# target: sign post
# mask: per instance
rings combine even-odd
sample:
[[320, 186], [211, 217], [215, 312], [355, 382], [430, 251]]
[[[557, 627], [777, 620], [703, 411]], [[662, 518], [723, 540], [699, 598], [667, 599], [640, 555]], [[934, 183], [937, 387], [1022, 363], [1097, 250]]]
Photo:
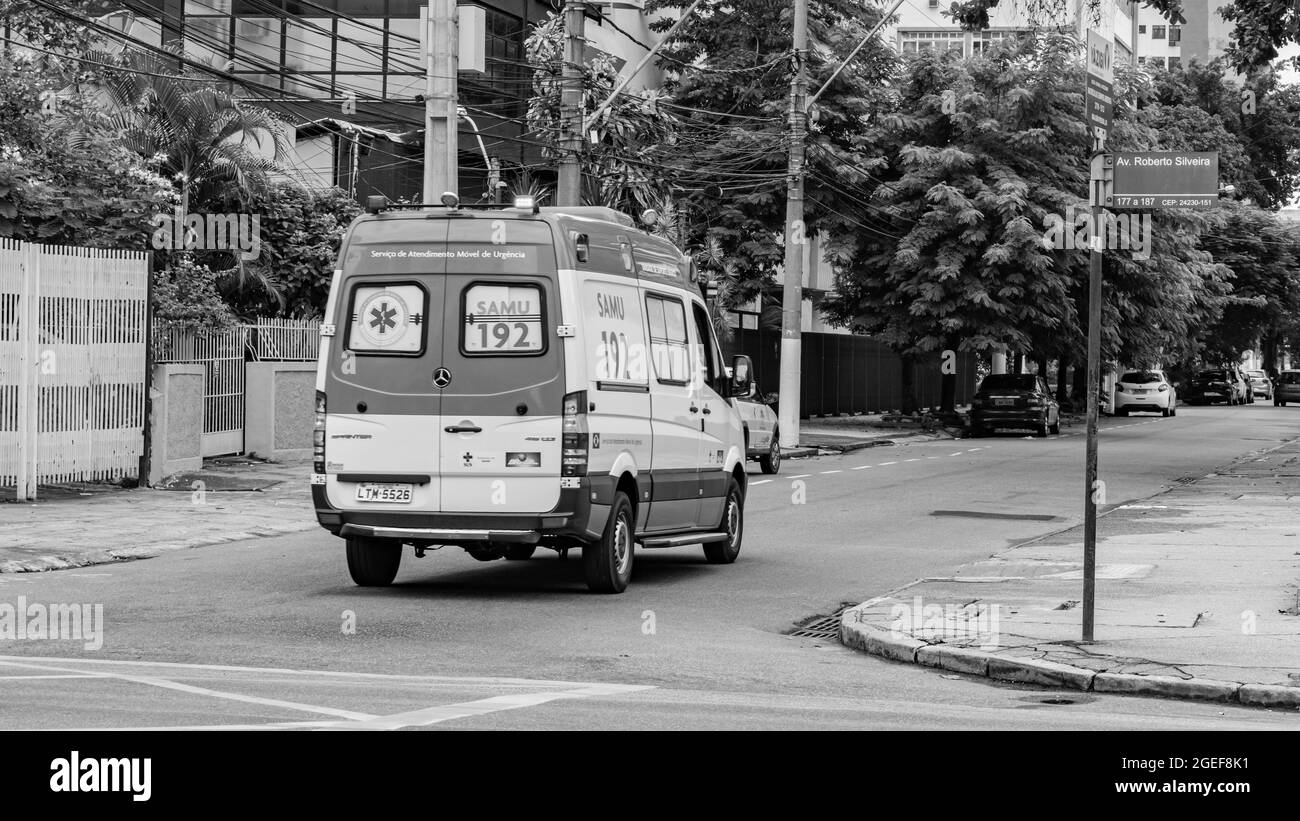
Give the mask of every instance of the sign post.
[[1100, 365], [1099, 361], [1102, 312], [1103, 233], [1095, 229], [1102, 221], [1106, 182], [1104, 155], [1107, 137], [1113, 122], [1113, 41], [1090, 27], [1086, 35], [1087, 49], [1085, 87], [1085, 122], [1092, 131], [1093, 141], [1091, 161], [1090, 202], [1091, 231], [1089, 258], [1089, 311], [1087, 345], [1087, 377], [1088, 391], [1086, 433], [1082, 637], [1083, 642], [1092, 642], [1094, 638], [1096, 540], [1096, 519], [1098, 502], [1104, 498], [1104, 486], [1098, 479], [1097, 431], [1099, 411]]

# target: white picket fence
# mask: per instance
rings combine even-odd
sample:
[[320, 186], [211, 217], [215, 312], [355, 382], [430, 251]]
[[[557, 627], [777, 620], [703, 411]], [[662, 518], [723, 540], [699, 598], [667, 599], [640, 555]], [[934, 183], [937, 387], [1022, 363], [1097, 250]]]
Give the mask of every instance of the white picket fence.
[[149, 261], [145, 253], [29, 244], [0, 238], [0, 487], [15, 487], [18, 499], [35, 499], [37, 484], [117, 479], [138, 474], [143, 447]]
[[258, 318], [255, 322], [241, 325], [224, 332], [201, 335], [173, 329], [154, 335], [154, 362], [202, 364], [205, 369], [204, 422], [201, 452], [204, 457], [240, 453], [244, 450], [246, 362], [251, 361], [316, 361], [319, 347], [319, 320], [272, 318]]

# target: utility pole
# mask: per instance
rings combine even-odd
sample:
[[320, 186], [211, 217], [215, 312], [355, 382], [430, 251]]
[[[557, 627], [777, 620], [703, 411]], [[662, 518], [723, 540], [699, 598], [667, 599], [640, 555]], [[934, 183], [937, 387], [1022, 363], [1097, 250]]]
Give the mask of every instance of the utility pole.
[[808, 33], [808, 0], [794, 0], [792, 56], [793, 62], [788, 122], [790, 138], [787, 179], [787, 193], [782, 312], [782, 337], [780, 351], [779, 412], [780, 446], [786, 448], [797, 448], [799, 437], [801, 374], [801, 333], [802, 299], [805, 247], [809, 241], [804, 222], [804, 175], [807, 111], [805, 100], [808, 85], [806, 64]]
[[423, 203], [438, 203], [443, 192], [458, 193], [457, 82], [459, 36], [457, 31], [456, 0], [431, 0], [423, 13], [426, 73], [425, 112], [426, 121], [423, 190]]
[[583, 66], [585, 62], [585, 24], [587, 4], [581, 0], [565, 0], [565, 37], [563, 53], [560, 116], [560, 155], [556, 196], [556, 204], [560, 206], [581, 206], [581, 169], [580, 158], [584, 136], [581, 131], [583, 124], [582, 104], [583, 100]]

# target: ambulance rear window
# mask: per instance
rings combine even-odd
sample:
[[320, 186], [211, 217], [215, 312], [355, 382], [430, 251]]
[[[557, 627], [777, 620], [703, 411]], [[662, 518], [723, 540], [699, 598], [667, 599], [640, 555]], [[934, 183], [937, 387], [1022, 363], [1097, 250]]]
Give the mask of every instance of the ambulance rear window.
[[362, 354], [419, 355], [423, 352], [428, 302], [427, 291], [418, 282], [363, 282], [353, 287], [350, 297], [351, 308], [348, 326], [347, 349]]
[[466, 286], [461, 293], [462, 316], [460, 345], [462, 353], [469, 355], [534, 355], [544, 353], [546, 346], [546, 336], [544, 332], [544, 294], [539, 285], [510, 282], [477, 281]]

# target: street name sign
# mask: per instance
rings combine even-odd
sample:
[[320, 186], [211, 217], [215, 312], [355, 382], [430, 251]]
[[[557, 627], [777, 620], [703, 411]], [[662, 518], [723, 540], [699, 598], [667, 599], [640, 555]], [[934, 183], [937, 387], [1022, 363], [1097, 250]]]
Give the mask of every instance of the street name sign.
[[1107, 202], [1108, 207], [1121, 209], [1182, 208], [1208, 209], [1217, 204], [1219, 179], [1218, 152], [1147, 151], [1143, 152], [1114, 152], [1113, 157], [1113, 178], [1111, 194]]
[[1087, 33], [1087, 73], [1085, 81], [1085, 122], [1092, 133], [1104, 141], [1112, 128], [1113, 116], [1113, 42], [1095, 30], [1089, 29]]

